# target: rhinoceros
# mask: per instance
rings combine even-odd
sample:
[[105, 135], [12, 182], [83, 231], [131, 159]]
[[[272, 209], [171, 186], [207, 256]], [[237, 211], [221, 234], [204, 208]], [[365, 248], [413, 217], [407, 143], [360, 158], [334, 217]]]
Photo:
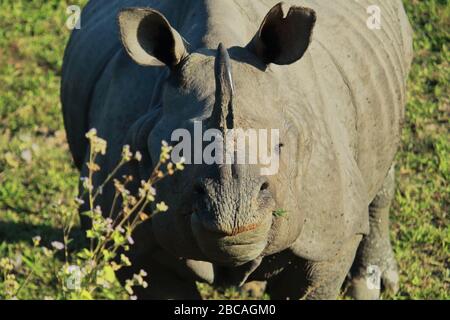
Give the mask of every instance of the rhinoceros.
[[[356, 299], [376, 299], [381, 294], [375, 278], [379, 276], [385, 289], [398, 290], [398, 271], [389, 237], [389, 211], [394, 192], [394, 159], [399, 146], [406, 95], [406, 81], [412, 58], [412, 31], [400, 0], [298, 0], [283, 4], [273, 0], [109, 0], [91, 0], [82, 11], [80, 29], [73, 32], [64, 57], [61, 92], [64, 121], [71, 152], [82, 176], [86, 175], [89, 146], [84, 134], [93, 127], [108, 143], [108, 152], [100, 161], [102, 171], [95, 176], [101, 182], [120, 160], [122, 147], [127, 144], [143, 155], [142, 161], [130, 163], [126, 170], [138, 181], [145, 180], [159, 161], [161, 141], [171, 141], [171, 135], [177, 128], [193, 132], [195, 123], [200, 122], [203, 128], [224, 132], [231, 128], [279, 130], [279, 169], [274, 175], [262, 175], [259, 164], [217, 163], [187, 164], [184, 170], [160, 182], [157, 187], [158, 198], [168, 204], [170, 211], [156, 214], [135, 231], [133, 247], [129, 255], [134, 265], [118, 274], [122, 280], [140, 268], [149, 272], [149, 287], [136, 290], [140, 299], [200, 299], [197, 281], [217, 286], [240, 286], [251, 281], [265, 281], [265, 290], [272, 299], [336, 299], [345, 280], [349, 280], [349, 293]], [[114, 188], [107, 185], [97, 203], [104, 208], [111, 206]], [[379, 14], [375, 26], [370, 25], [371, 14]]]

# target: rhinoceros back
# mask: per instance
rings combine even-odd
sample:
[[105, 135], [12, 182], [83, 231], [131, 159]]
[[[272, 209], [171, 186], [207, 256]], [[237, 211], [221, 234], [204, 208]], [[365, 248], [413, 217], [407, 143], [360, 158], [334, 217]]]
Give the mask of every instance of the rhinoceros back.
[[144, 0], [107, 0], [91, 0], [83, 10], [81, 17], [81, 29], [73, 31], [65, 53], [62, 75], [61, 98], [65, 125], [70, 148], [77, 166], [81, 168], [86, 148], [85, 133], [90, 129], [88, 116], [90, 104], [95, 87], [109, 61], [122, 47], [118, 30], [117, 15], [121, 8], [128, 7], [150, 7], [157, 8], [160, 1]]
[[[312, 41], [308, 51], [292, 72], [296, 73], [292, 77], [314, 117], [299, 116], [299, 123], [310, 124], [313, 146], [312, 156], [302, 183], [307, 186], [301, 196], [305, 212], [311, 212], [296, 243], [296, 253], [305, 258], [317, 260], [332, 256], [345, 240], [356, 234], [367, 234], [369, 229], [368, 206], [380, 189], [392, 163], [398, 149], [406, 99], [406, 81], [412, 58], [412, 32], [401, 2], [396, 0], [332, 0], [294, 1], [299, 5], [313, 8], [318, 15]], [[370, 29], [367, 22], [371, 14], [367, 9], [373, 5], [380, 9], [381, 19], [381, 29]]]
[[[315, 31], [315, 44], [327, 53], [340, 73], [349, 91], [355, 114], [353, 125], [356, 133], [353, 138], [353, 148], [358, 166], [366, 180], [369, 198], [375, 195], [382, 183], [384, 176], [388, 171], [399, 144], [406, 99], [406, 81], [412, 58], [412, 31], [400, 0], [346, 0], [318, 1], [303, 1], [302, 4], [313, 7], [318, 13], [318, 19]], [[371, 24], [371, 16], [378, 11], [381, 18], [379, 28]]]

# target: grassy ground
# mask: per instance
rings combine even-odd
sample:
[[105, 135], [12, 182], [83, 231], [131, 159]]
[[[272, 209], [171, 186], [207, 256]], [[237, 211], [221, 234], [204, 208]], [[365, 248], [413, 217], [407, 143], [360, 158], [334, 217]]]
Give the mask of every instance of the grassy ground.
[[[19, 298], [41, 298], [54, 295], [57, 286], [51, 274], [62, 265], [58, 258], [38, 259], [46, 255], [42, 249], [33, 247], [31, 238], [39, 234], [43, 239], [43, 245], [49, 246], [51, 241], [61, 239], [59, 212], [72, 209], [71, 201], [76, 194], [77, 172], [72, 166], [64, 135], [59, 100], [59, 82], [63, 51], [69, 32], [64, 26], [68, 0], [2, 0], [0, 4], [0, 258], [5, 256], [13, 258], [20, 282], [24, 280], [27, 268], [32, 268], [37, 276], [20, 293]], [[416, 56], [409, 83], [409, 98], [407, 108], [407, 118], [403, 138], [404, 143], [398, 157], [398, 185], [395, 203], [392, 210], [392, 237], [401, 272], [401, 287], [394, 299], [450, 299], [449, 245], [450, 241], [449, 216], [449, 116], [450, 112], [449, 99], [450, 68], [449, 39], [450, 21], [448, 0], [404, 0], [415, 31], [415, 48]], [[216, 298], [224, 296], [205, 288], [208, 297]], [[231, 291], [225, 294], [226, 298], [239, 298], [239, 292]], [[85, 0], [72, 0], [70, 4], [83, 4]]]

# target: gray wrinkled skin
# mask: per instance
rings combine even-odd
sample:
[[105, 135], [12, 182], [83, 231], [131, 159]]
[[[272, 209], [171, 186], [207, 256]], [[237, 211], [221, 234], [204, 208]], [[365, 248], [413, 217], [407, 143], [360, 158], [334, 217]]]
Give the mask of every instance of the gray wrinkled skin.
[[[96, 176], [99, 183], [118, 161], [122, 146], [126, 143], [143, 154], [143, 162], [130, 164], [123, 173], [133, 174], [137, 182], [147, 178], [159, 156], [161, 140], [169, 141], [173, 130], [183, 128], [193, 131], [193, 121], [202, 120], [205, 128], [280, 129], [280, 171], [274, 176], [261, 176], [258, 165], [193, 165], [158, 184], [158, 201], [166, 201], [170, 212], [156, 215], [137, 230], [131, 256], [134, 267], [119, 274], [122, 280], [140, 268], [149, 271], [149, 289], [139, 291], [138, 297], [156, 299], [200, 299], [194, 281], [204, 281], [218, 286], [239, 285], [252, 280], [267, 281], [266, 291], [275, 299], [292, 298], [335, 299], [351, 268], [351, 295], [361, 299], [376, 299], [380, 292], [367, 287], [365, 269], [372, 264], [380, 266], [384, 287], [396, 291], [398, 276], [388, 234], [388, 212], [394, 186], [392, 165], [399, 143], [406, 96], [406, 81], [412, 57], [412, 32], [400, 0], [299, 0], [280, 5], [274, 0], [220, 0], [176, 1], [138, 0], [116, 1], [91, 0], [83, 11], [80, 30], [74, 31], [65, 53], [61, 94], [65, 124], [72, 155], [83, 177], [88, 147], [84, 134], [91, 128], [96, 128], [100, 136], [108, 141], [108, 153], [100, 162], [103, 171]], [[370, 30], [366, 25], [369, 5], [379, 5], [382, 15], [382, 30]], [[112, 203], [113, 187], [108, 185], [98, 203], [105, 211]], [[224, 68], [227, 53], [230, 57], [234, 90], [229, 86]], [[282, 208], [288, 213], [281, 217], [271, 214]], [[220, 42], [229, 50], [217, 50]]]

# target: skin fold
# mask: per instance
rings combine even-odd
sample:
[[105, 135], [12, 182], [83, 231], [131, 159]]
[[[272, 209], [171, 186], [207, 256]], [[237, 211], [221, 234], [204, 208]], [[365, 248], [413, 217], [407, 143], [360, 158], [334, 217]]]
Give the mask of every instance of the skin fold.
[[[147, 179], [158, 159], [162, 139], [170, 142], [173, 131], [180, 128], [194, 134], [195, 123], [200, 121], [204, 129], [214, 129], [222, 133], [234, 128], [280, 130], [280, 142], [271, 150], [279, 155], [279, 169], [275, 175], [261, 175], [262, 164], [194, 164], [157, 184], [158, 200], [168, 203], [169, 211], [157, 214], [138, 228], [134, 234], [135, 243], [130, 254], [133, 266], [118, 273], [122, 280], [141, 268], [149, 272], [149, 288], [137, 291], [140, 299], [200, 299], [195, 280], [218, 286], [240, 286], [252, 280], [267, 281], [266, 290], [273, 299], [335, 299], [349, 271], [351, 275], [351, 296], [361, 299], [379, 298], [380, 290], [367, 287], [367, 267], [379, 266], [384, 287], [395, 291], [398, 286], [397, 269], [389, 239], [389, 208], [393, 195], [394, 158], [399, 145], [406, 97], [406, 81], [412, 58], [412, 32], [400, 0], [350, 1], [346, 0], [277, 2], [244, 0], [155, 1], [149, 0], [110, 1], [90, 0], [82, 15], [82, 29], [74, 31], [65, 53], [61, 92], [64, 120], [71, 152], [82, 176], [86, 174], [87, 142], [83, 135], [91, 128], [96, 128], [100, 137], [108, 140], [108, 154], [100, 160], [101, 171], [96, 177], [98, 185], [120, 159], [122, 145], [127, 144], [143, 154], [143, 161], [129, 164], [122, 173], [132, 174], [137, 182]], [[377, 5], [382, 11], [382, 29], [373, 31], [367, 27], [367, 7]], [[114, 190], [112, 185], [106, 187], [98, 203], [103, 209], [111, 206]], [[281, 209], [285, 215], [273, 214]]]

